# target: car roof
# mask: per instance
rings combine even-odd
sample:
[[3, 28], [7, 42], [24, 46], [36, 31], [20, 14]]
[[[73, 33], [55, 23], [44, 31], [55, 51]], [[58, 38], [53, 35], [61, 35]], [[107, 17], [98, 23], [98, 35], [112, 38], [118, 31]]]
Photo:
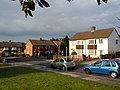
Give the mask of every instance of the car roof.
[[100, 60], [96, 60], [99, 61], [120, 61], [117, 59], [98, 59]]

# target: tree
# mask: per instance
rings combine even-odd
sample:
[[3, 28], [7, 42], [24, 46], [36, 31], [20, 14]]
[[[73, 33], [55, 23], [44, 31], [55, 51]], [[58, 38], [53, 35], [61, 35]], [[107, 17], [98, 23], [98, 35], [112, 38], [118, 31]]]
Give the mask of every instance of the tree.
[[[19, 2], [22, 8], [22, 11], [24, 11], [25, 15], [26, 18], [29, 14], [29, 16], [33, 16], [32, 13], [32, 11], [35, 11], [35, 6], [36, 4], [42, 8], [46, 8], [50, 7], [50, 3], [49, 5], [48, 1], [44, 0], [19, 0]], [[101, 3], [101, 0], [98, 0], [97, 1], [98, 5], [102, 4]], [[106, 3], [109, 1], [107, 0], [102, 0], [102, 1]], [[72, 0], [66, 0], [69, 2], [74, 1]], [[17, 1], [15, 0], [10, 0], [13, 1]]]
[[67, 55], [69, 55], [69, 38], [66, 34], [65, 38], [63, 38], [62, 43], [60, 47], [60, 50], [64, 57], [65, 55], [66, 57], [66, 46], [67, 48]]

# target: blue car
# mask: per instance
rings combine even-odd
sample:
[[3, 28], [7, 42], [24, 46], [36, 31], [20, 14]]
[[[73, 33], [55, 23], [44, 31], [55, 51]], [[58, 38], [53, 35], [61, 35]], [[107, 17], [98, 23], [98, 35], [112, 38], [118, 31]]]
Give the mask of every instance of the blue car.
[[94, 73], [103, 74], [107, 74], [111, 76], [112, 78], [116, 78], [116, 77], [120, 76], [120, 60], [111, 59], [105, 60], [107, 59], [101, 59], [103, 60], [98, 60], [94, 63], [89, 65], [83, 66], [83, 70], [88, 74]]

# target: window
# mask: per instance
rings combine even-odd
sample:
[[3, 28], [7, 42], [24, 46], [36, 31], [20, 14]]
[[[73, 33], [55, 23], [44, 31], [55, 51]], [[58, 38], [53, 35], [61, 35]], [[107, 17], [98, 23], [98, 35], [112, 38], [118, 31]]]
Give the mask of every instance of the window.
[[116, 63], [115, 62], [111, 62], [112, 66], [112, 67], [116, 67]]
[[118, 44], [118, 40], [116, 40], [116, 44]]
[[89, 54], [92, 55], [96, 55], [96, 50], [89, 50]]
[[60, 62], [64, 62], [64, 60], [62, 59], [60, 59]]
[[77, 54], [79, 55], [83, 54], [83, 49], [79, 50], [81, 49], [77, 49]]
[[78, 40], [77, 43], [78, 45], [82, 45], [83, 43], [83, 41], [82, 40]]
[[57, 59], [53, 62], [59, 62], [59, 59]]
[[98, 61], [93, 65], [96, 66], [101, 66], [102, 65], [102, 61]]
[[104, 61], [103, 66], [110, 66], [110, 62], [108, 61]]
[[89, 44], [94, 44], [94, 40], [89, 40]]
[[102, 44], [103, 43], [103, 39], [99, 39], [99, 44]]

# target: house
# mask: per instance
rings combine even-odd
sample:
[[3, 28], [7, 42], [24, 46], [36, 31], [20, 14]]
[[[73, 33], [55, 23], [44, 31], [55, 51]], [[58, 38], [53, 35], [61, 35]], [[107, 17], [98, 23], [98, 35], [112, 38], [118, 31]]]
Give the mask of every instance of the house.
[[89, 57], [95, 58], [99, 58], [101, 54], [102, 55], [113, 53], [115, 53], [120, 51], [120, 38], [118, 33], [116, 29], [114, 28], [110, 28], [98, 30], [97, 31], [95, 26], [92, 26], [90, 30], [86, 32], [79, 32], [74, 35], [70, 38], [69, 45], [69, 50], [70, 54], [69, 52], [70, 56], [73, 50], [78, 54], [76, 55], [82, 55], [82, 54], [86, 55], [87, 58], [88, 56], [89, 55], [91, 56]]
[[11, 56], [11, 54], [16, 54], [20, 53], [24, 51], [23, 49], [24, 45], [24, 43], [20, 42], [11, 42], [11, 39], [8, 43], [7, 41], [0, 42], [0, 51], [1, 53], [4, 52], [5, 56]]
[[43, 56], [52, 55], [55, 50], [55, 46], [51, 40], [42, 40], [42, 38], [39, 39], [41, 40], [28, 40], [26, 46], [25, 51], [24, 51], [26, 55], [31, 56]]

